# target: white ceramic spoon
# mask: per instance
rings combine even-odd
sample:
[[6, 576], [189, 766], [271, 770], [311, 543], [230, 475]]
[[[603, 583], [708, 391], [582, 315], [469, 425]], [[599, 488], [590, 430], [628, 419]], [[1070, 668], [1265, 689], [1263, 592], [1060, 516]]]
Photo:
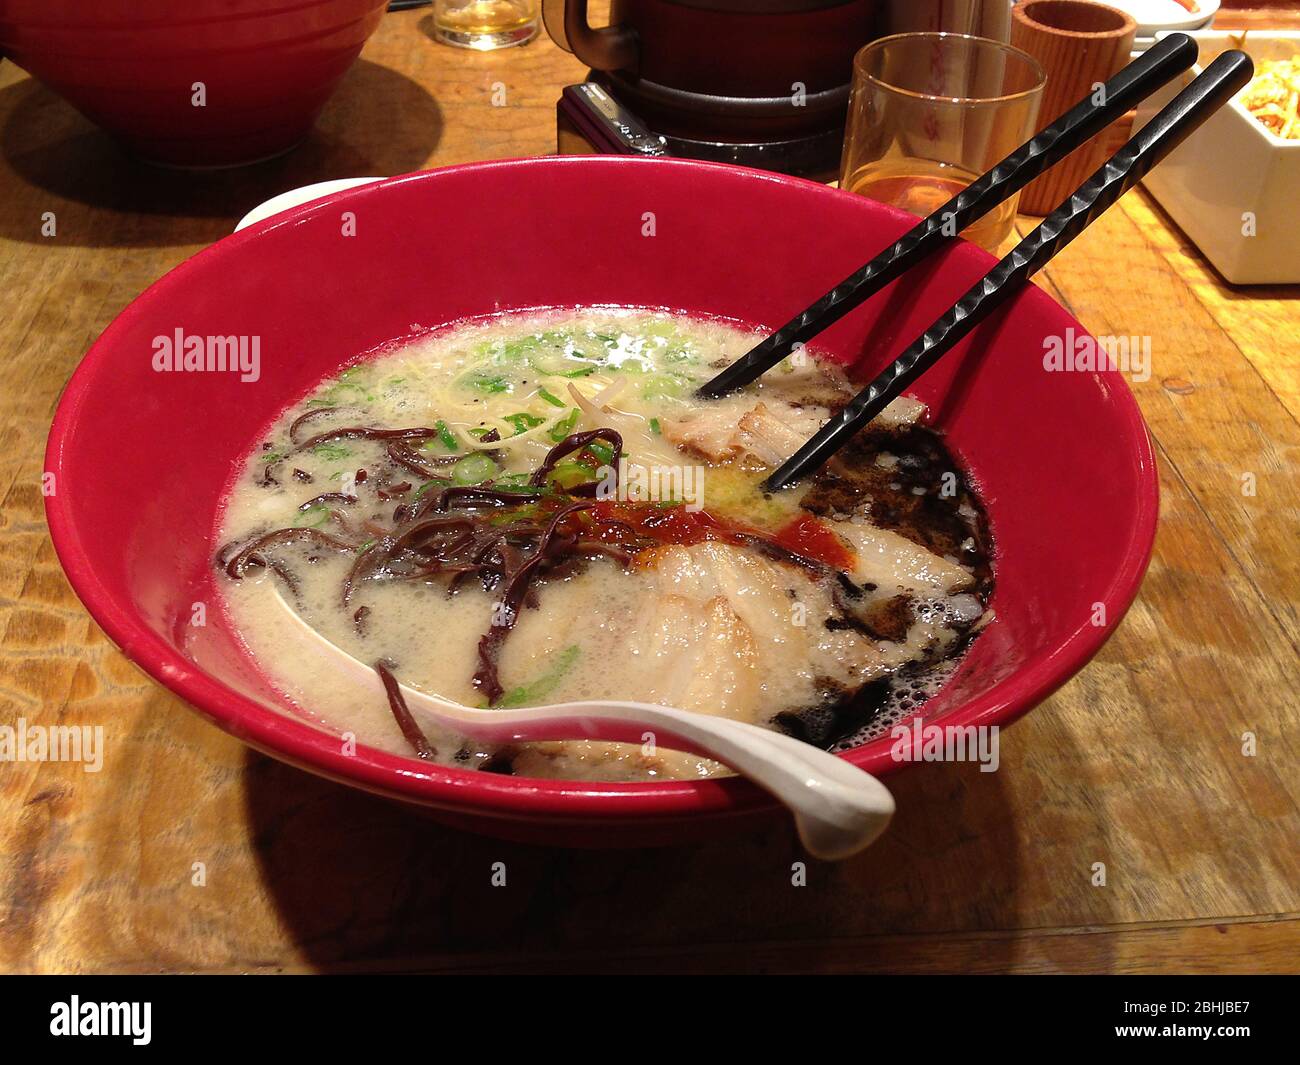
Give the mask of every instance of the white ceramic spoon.
[[[783, 734], [740, 721], [644, 703], [616, 701], [594, 701], [515, 709], [479, 709], [448, 701], [405, 685], [398, 685], [413, 716], [426, 715], [446, 729], [490, 743], [576, 739], [592, 739], [658, 746], [697, 753], [725, 764], [771, 793], [792, 811], [801, 840], [810, 853], [822, 859], [840, 859], [864, 849], [884, 831], [896, 808], [892, 796], [879, 780], [838, 757]], [[376, 671], [325, 638], [303, 619], [272, 584], [271, 591], [284, 612], [286, 632], [336, 676], [365, 691], [367, 698], [387, 699], [382, 681]]]

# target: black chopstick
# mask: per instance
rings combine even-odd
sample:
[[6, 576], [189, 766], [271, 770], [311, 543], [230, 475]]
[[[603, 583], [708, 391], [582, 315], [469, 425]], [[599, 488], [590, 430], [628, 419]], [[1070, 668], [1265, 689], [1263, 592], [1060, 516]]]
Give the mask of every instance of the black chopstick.
[[1132, 107], [1195, 62], [1199, 48], [1186, 34], [1170, 34], [1112, 77], [1101, 90], [1092, 93], [907, 232], [904, 236], [697, 390], [702, 397], [714, 398], [752, 382], [787, 356], [795, 344], [808, 341], [946, 243]]
[[1040, 269], [1201, 124], [1250, 81], [1254, 66], [1245, 52], [1225, 51], [993, 268], [893, 362], [765, 481], [765, 489], [775, 491], [786, 487], [819, 468], [859, 430], [1002, 303], [1016, 293], [1033, 273]]

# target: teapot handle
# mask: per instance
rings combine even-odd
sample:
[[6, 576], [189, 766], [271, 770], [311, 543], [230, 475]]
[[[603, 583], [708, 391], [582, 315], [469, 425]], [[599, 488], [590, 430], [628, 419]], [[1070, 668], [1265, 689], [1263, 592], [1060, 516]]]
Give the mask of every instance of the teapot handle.
[[547, 31], [555, 43], [594, 69], [603, 71], [620, 70], [634, 71], [638, 64], [638, 50], [635, 32], [621, 25], [594, 30], [588, 23], [588, 0], [543, 0], [543, 18]]

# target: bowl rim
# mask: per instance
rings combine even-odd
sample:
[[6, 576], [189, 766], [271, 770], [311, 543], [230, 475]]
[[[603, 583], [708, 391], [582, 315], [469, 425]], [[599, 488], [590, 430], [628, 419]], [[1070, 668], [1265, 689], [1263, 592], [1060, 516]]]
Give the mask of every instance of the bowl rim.
[[[303, 224], [340, 201], [383, 194], [390, 187], [438, 180], [443, 175], [540, 168], [644, 166], [690, 168], [694, 175], [716, 172], [728, 179], [767, 181], [812, 194], [865, 204], [873, 201], [808, 180], [728, 164], [618, 156], [546, 156], [467, 163], [418, 172], [335, 192], [275, 215], [221, 240], [183, 261], [144, 290], [108, 326], [84, 356], [62, 393], [49, 433], [43, 469], [54, 474], [56, 491], [44, 498], [50, 537], [68, 580], [93, 619], [117, 647], [150, 676], [226, 732], [262, 752], [318, 774], [389, 797], [448, 810], [509, 815], [517, 821], [630, 822], [685, 815], [741, 813], [778, 807], [776, 800], [742, 777], [653, 782], [594, 782], [511, 777], [435, 765], [358, 744], [353, 755], [343, 753], [337, 736], [301, 718], [265, 705], [208, 676], [108, 592], [91, 565], [65, 493], [57, 490], [66, 470], [66, 445], [85, 401], [108, 366], [116, 336], [208, 259], [229, 255], [274, 229]], [[1119, 371], [1105, 371], [1135, 454], [1141, 482], [1122, 563], [1097, 601], [1105, 604], [1106, 624], [1097, 627], [1085, 620], [1050, 652], [944, 716], [946, 725], [1009, 725], [1065, 683], [1087, 663], [1113, 633], [1136, 596], [1151, 555], [1158, 513], [1158, 479], [1151, 440], [1134, 396]], [[888, 735], [842, 753], [849, 762], [881, 777], [907, 765], [890, 756]], [[1019, 298], [1048, 304], [1083, 329], [1069, 311], [1032, 283]], [[990, 267], [995, 258], [965, 241], [961, 252]], [[902, 221], [913, 217], [893, 208], [872, 204]]]

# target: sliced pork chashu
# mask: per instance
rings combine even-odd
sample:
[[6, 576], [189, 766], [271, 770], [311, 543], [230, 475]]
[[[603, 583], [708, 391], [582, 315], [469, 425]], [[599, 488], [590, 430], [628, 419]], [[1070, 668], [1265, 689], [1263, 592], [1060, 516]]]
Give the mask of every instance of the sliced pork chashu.
[[975, 582], [972, 574], [960, 565], [939, 556], [895, 532], [877, 527], [864, 521], [836, 522], [833, 530], [849, 547], [854, 557], [854, 564], [849, 576], [857, 585], [870, 584], [893, 593], [933, 596], [951, 594], [968, 588]]
[[[766, 388], [758, 400], [745, 393], [723, 397], [693, 411], [679, 419], [661, 419], [664, 438], [681, 449], [714, 462], [736, 461], [774, 468], [787, 460], [851, 397], [852, 392], [834, 393], [834, 401], [828, 400], [824, 392], [819, 394], [820, 402], [809, 402], [795, 389], [782, 390]], [[901, 397], [887, 406], [872, 424], [877, 427], [898, 428], [914, 424], [924, 411], [924, 406], [911, 397]]]

